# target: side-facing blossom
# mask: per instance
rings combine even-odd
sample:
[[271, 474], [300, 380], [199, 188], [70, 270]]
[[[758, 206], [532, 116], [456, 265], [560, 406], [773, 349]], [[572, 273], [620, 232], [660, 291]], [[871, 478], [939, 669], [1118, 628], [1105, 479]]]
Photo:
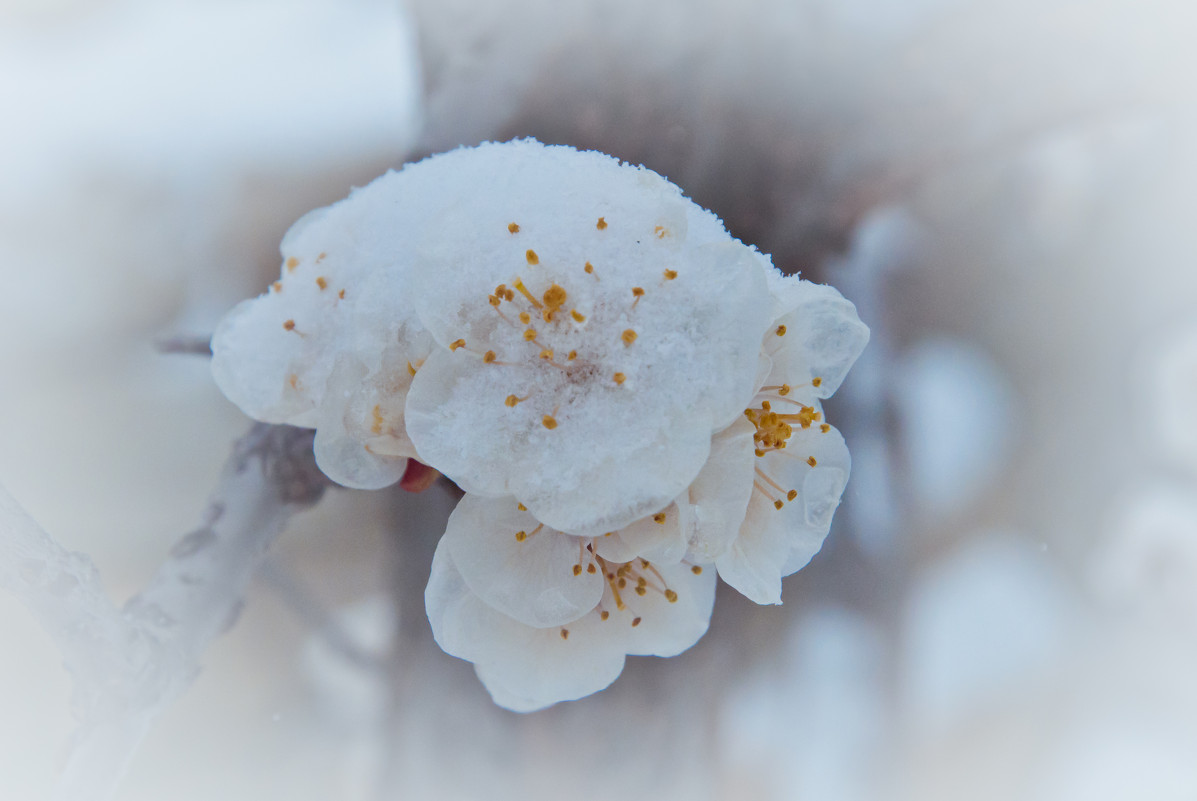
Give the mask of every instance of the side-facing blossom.
[[752, 489], [742, 523], [729, 542], [721, 542], [718, 529], [696, 532], [690, 547], [702, 557], [713, 558], [723, 580], [757, 603], [781, 603], [781, 579], [804, 567], [821, 547], [850, 474], [850, 456], [841, 434], [825, 418], [821, 402], [834, 393], [868, 341], [869, 330], [859, 319], [853, 305], [832, 288], [795, 278], [774, 278], [775, 316], [762, 348], [770, 368], [744, 415], [754, 429], [751, 445], [739, 444], [725, 458], [746, 459], [745, 450], [750, 448]]
[[[517, 711], [529, 711], [594, 693], [610, 684], [622, 671], [626, 655], [674, 656], [692, 646], [706, 631], [714, 599], [715, 571], [680, 561], [662, 562], [627, 555], [628, 544], [614, 540], [615, 534], [579, 538], [544, 526], [511, 497], [492, 499], [466, 495], [454, 511], [436, 553], [425, 598], [434, 637], [446, 652], [471, 662], [496, 703]], [[628, 535], [643, 546], [677, 540], [677, 523], [661, 516], [660, 522], [648, 520], [652, 529]]]
[[414, 450], [404, 424], [404, 405], [415, 367], [431, 352], [434, 342], [417, 317], [407, 287], [410, 260], [403, 242], [415, 237], [429, 209], [420, 199], [421, 191], [437, 189], [435, 177], [413, 168], [405, 181], [410, 191], [398, 191], [397, 173], [390, 173], [332, 206], [311, 212], [294, 224], [283, 240], [281, 277], [262, 296], [242, 302], [225, 317], [213, 336], [213, 375], [224, 394], [255, 420], [315, 428], [318, 466], [332, 479], [351, 488], [378, 488], [397, 482]]

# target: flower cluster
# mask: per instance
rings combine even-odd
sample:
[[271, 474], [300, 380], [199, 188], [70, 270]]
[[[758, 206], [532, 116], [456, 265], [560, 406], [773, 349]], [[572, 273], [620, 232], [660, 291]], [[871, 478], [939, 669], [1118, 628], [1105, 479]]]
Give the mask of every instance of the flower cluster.
[[659, 175], [600, 154], [526, 140], [456, 150], [405, 167], [298, 221], [282, 242], [283, 274], [267, 293], [232, 310], [213, 337], [213, 375], [226, 395], [257, 420], [316, 428], [316, 462], [334, 480], [349, 487], [378, 488], [398, 482], [410, 457], [433, 467], [465, 490], [435, 554], [425, 600], [434, 635], [446, 652], [470, 661], [498, 704], [523, 712], [593, 693], [617, 678], [627, 654], [677, 655], [707, 630], [717, 576], [758, 603], [780, 603], [782, 577], [802, 568], [822, 545], [849, 474], [849, 456], [842, 437], [825, 419], [820, 401], [833, 393], [867, 342], [868, 330], [836, 290], [780, 274], [766, 256], [730, 237], [719, 220]]

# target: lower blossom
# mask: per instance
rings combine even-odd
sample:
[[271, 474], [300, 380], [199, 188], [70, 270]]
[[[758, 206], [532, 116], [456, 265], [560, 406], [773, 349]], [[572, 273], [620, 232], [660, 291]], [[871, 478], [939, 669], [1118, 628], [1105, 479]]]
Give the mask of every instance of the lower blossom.
[[512, 498], [488, 499], [467, 495], [459, 504], [436, 551], [425, 597], [428, 615], [437, 643], [448, 653], [474, 663], [477, 674], [498, 705], [524, 713], [598, 692], [619, 677], [627, 655], [675, 656], [689, 648], [706, 632], [714, 601], [715, 571], [678, 559], [670, 564], [636, 556], [624, 562], [613, 561], [633, 549], [621, 535], [647, 549], [678, 540], [677, 521], [648, 519], [645, 525], [658, 530], [614, 532], [596, 537], [577, 537], [543, 526]]

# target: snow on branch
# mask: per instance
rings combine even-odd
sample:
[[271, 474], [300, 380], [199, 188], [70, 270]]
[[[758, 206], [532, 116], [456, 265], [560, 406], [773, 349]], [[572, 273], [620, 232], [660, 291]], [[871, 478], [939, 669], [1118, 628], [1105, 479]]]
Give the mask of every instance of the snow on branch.
[[257, 424], [236, 444], [210, 500], [204, 525], [178, 542], [146, 587], [122, 608], [115, 607], [103, 589], [97, 569], [87, 556], [65, 549], [49, 535], [0, 486], [0, 586], [13, 592], [30, 610], [60, 648], [65, 666], [74, 678], [73, 706], [81, 722], [55, 796], [62, 801], [110, 798], [153, 719], [189, 686], [200, 670], [200, 660], [208, 645], [235, 621], [244, 602], [245, 589], [271, 543], [293, 514], [316, 503], [329, 483], [313, 462], [311, 430]]

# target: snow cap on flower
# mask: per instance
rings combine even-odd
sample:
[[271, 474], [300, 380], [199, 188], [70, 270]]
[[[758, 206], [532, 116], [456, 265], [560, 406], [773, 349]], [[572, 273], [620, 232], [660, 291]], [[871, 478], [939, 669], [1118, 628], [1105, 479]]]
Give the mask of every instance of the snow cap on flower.
[[446, 213], [427, 223], [409, 288], [421, 321], [438, 344], [416, 375], [407, 401], [407, 427], [419, 454], [470, 493], [492, 497], [514, 495], [546, 524], [574, 534], [593, 535], [620, 528], [665, 507], [692, 482], [707, 459], [712, 434], [730, 425], [752, 397], [760, 343], [772, 310], [766, 275], [773, 270], [767, 258], [730, 237], [716, 217], [683, 197], [679, 189], [656, 174], [597, 153], [524, 141], [457, 151], [427, 161], [474, 176], [474, 185]]
[[[588, 695], [609, 685], [621, 673], [626, 655], [674, 656], [692, 646], [707, 630], [714, 598], [715, 571], [680, 562], [669, 564], [638, 558], [619, 564], [600, 555], [598, 546], [605, 538], [574, 537], [540, 524], [512, 498], [489, 499], [468, 495], [458, 504], [434, 558], [425, 600], [435, 639], [446, 652], [475, 664], [477, 674], [497, 703], [514, 711], [530, 711]], [[665, 520], [649, 522], [666, 532]]]

